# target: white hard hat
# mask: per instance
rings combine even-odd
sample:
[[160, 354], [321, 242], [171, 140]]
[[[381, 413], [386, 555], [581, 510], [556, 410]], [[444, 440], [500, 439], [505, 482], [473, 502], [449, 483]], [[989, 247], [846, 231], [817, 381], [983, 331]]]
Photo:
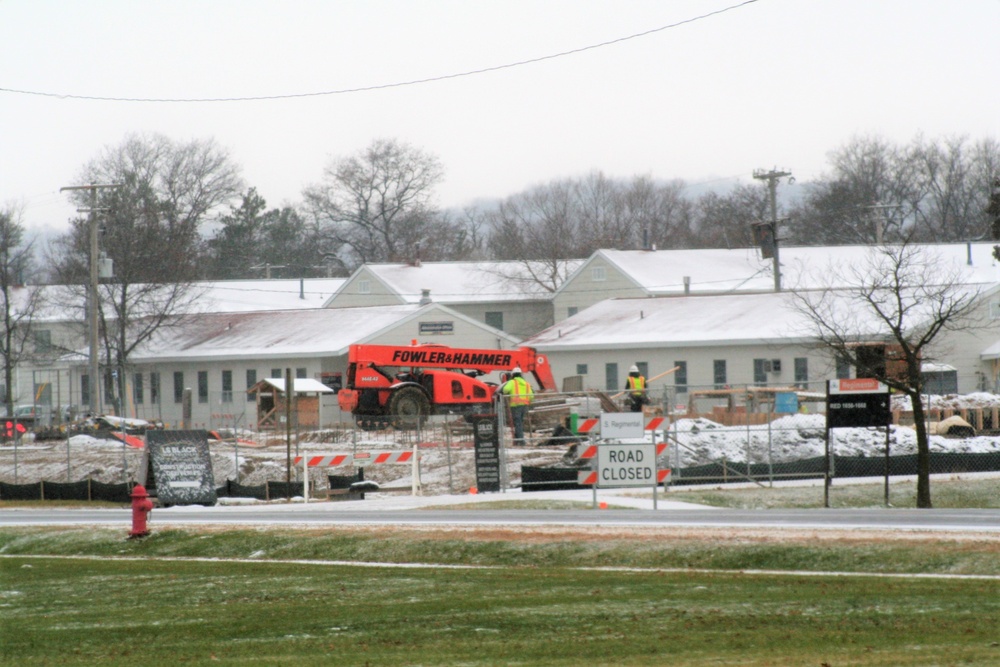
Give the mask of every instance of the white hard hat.
[[639, 371], [637, 365], [632, 365], [629, 370], [630, 373], [638, 373]]
[[513, 368], [512, 373], [515, 374], [521, 374], [522, 372], [521, 368], [518, 366], [517, 366]]

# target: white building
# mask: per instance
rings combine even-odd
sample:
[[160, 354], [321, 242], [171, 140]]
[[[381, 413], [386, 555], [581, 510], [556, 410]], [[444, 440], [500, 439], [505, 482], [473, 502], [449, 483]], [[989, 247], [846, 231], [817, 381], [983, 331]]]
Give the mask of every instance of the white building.
[[[555, 267], [529, 262], [420, 262], [409, 264], [367, 264], [359, 267], [324, 305], [329, 308], [409, 304], [418, 304], [429, 300], [446, 305], [458, 312], [494, 328], [524, 338], [553, 324], [552, 293], [561, 283], [559, 276], [567, 276], [583, 261], [570, 259]], [[554, 273], [556, 278], [547, 278]]]

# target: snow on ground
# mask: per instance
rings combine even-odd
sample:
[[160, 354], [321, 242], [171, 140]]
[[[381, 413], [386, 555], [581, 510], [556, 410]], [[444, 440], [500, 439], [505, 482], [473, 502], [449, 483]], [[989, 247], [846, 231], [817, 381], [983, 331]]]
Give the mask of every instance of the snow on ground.
[[[746, 427], [726, 427], [706, 419], [679, 419], [670, 426], [670, 433], [675, 434], [680, 466], [704, 464], [724, 457], [729, 462], [745, 462], [749, 456], [751, 462], [766, 462], [769, 454], [771, 462], [785, 462], [824, 456], [825, 449], [825, 416], [818, 414], [795, 414], [781, 417], [765, 425]], [[831, 447], [835, 455], [872, 457], [884, 456], [886, 439], [884, 429], [866, 428], [838, 428], [831, 431]], [[929, 439], [930, 451], [936, 452], [975, 453], [1000, 452], [1000, 436], [981, 436], [966, 438], [956, 438], [932, 435]], [[894, 455], [916, 454], [916, 432], [912, 427], [892, 425], [890, 429], [889, 439], [890, 453]]]

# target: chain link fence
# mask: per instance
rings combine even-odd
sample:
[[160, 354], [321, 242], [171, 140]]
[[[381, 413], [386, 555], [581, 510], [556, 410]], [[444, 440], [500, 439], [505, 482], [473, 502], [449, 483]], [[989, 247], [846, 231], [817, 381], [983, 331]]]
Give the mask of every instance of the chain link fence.
[[[576, 486], [576, 471], [591, 464], [579, 456], [584, 446], [599, 440], [599, 432], [587, 423], [604, 413], [629, 409], [625, 392], [584, 391], [561, 393], [536, 393], [524, 420], [523, 442], [515, 443], [509, 401], [501, 396], [490, 408], [495, 416], [495, 462], [483, 463], [484, 442], [479, 447], [472, 421], [464, 415], [403, 415], [327, 423], [320, 429], [284, 424], [268, 431], [246, 428], [246, 413], [214, 413], [208, 429], [217, 485], [260, 485], [269, 481], [301, 484], [303, 474], [320, 495], [331, 489], [331, 476], [352, 476], [361, 468], [365, 479], [383, 488], [427, 495], [467, 493], [478, 488], [487, 473], [497, 472], [501, 492], [525, 489], [524, 469], [543, 470], [561, 478], [559, 489]], [[662, 418], [655, 439], [669, 443], [658, 466], [673, 470], [665, 486], [680, 489], [697, 485], [747, 485], [767, 488], [790, 484], [815, 486], [814, 506], [829, 502], [830, 489], [854, 482], [878, 483], [880, 479], [904, 479], [915, 474], [916, 437], [904, 411], [896, 411], [890, 428], [834, 428], [826, 439], [825, 383], [788, 386], [651, 387], [643, 412], [650, 422]], [[138, 475], [143, 450], [123, 442], [68, 439], [48, 442], [10, 441], [0, 447], [0, 482], [11, 484], [46, 482], [72, 483], [90, 479], [102, 483], [128, 483]], [[932, 473], [957, 473], [1000, 469], [1000, 439], [988, 429], [973, 428], [978, 437], [932, 437]], [[292, 466], [295, 456], [315, 457], [336, 452], [351, 454], [350, 465]], [[411, 452], [417, 454], [404, 462], [383, 463], [376, 460], [378, 452]], [[989, 406], [985, 415], [966, 411], [969, 424], [998, 424]], [[893, 486], [902, 494], [912, 494], [912, 485]], [[831, 486], [824, 485], [829, 468]]]

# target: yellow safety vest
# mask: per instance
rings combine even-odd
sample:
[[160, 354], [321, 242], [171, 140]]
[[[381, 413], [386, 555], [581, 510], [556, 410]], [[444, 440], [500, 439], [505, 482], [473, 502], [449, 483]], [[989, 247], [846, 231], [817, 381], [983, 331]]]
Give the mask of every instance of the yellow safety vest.
[[628, 383], [634, 396], [642, 396], [645, 392], [645, 378], [642, 376], [634, 377], [630, 375], [628, 378]]
[[515, 406], [528, 405], [531, 401], [533, 394], [533, 390], [530, 384], [521, 377], [514, 377], [504, 384], [502, 390], [503, 394], [510, 396], [510, 405]]

